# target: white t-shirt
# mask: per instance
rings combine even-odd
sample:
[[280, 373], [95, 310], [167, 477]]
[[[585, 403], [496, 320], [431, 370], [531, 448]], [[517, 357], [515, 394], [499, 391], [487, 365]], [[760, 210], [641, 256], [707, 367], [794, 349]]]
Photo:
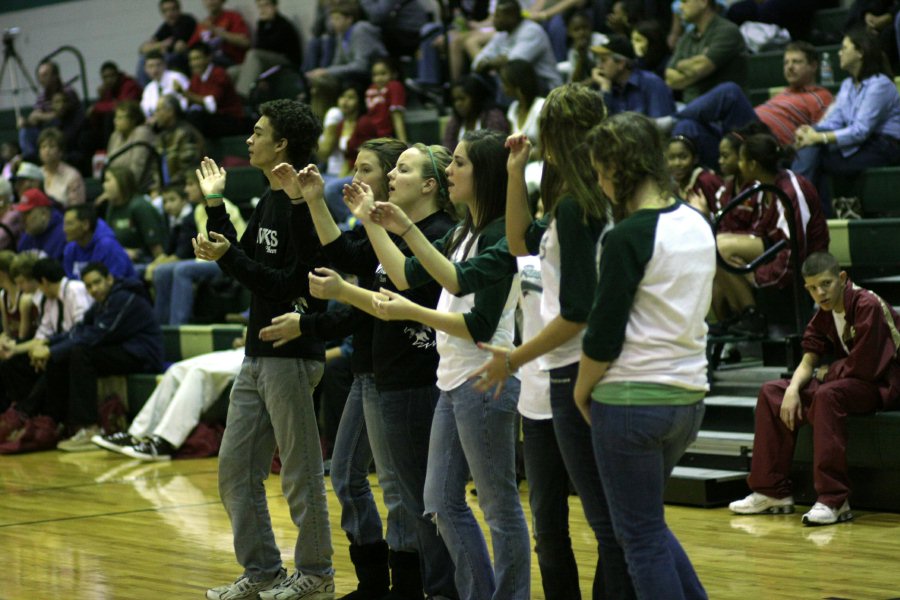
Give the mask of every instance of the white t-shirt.
[[[542, 269], [541, 260], [536, 256], [517, 257], [519, 276], [519, 304], [522, 314], [522, 343], [527, 342], [540, 332], [544, 325], [541, 315], [542, 281]], [[519, 374], [521, 385], [518, 403], [518, 410], [525, 417], [536, 420], [552, 419], [550, 399], [550, 391], [549, 374], [541, 369], [537, 361], [530, 361], [521, 367]]]
[[[450, 391], [465, 383], [472, 373], [483, 365], [491, 356], [489, 352], [480, 350], [472, 340], [459, 338], [438, 330], [436, 334], [437, 349], [440, 357], [437, 373], [437, 387], [444, 391]], [[496, 329], [489, 342], [490, 344], [508, 347], [513, 345], [515, 309], [518, 292], [518, 275], [511, 287]], [[436, 308], [437, 311], [464, 314], [470, 312], [474, 306], [475, 293], [459, 297], [442, 289]], [[477, 254], [477, 238], [472, 244], [467, 255], [465, 250], [473, 236], [470, 231], [451, 257], [452, 262], [461, 262]]]
[[[349, 131], [346, 137], [340, 131], [338, 132], [339, 138], [338, 143], [332, 152], [327, 158], [326, 163], [326, 173], [333, 175], [339, 175], [342, 173], [345, 161], [345, 156], [346, 144], [349, 137]], [[344, 119], [341, 110], [335, 106], [328, 109], [323, 120], [323, 131], [329, 127], [337, 125]], [[319, 138], [320, 144], [323, 140], [324, 132]]]
[[845, 352], [849, 355], [850, 352], [842, 336], [846, 325], [846, 316], [844, 312], [839, 313], [835, 310], [831, 310], [839, 340]]

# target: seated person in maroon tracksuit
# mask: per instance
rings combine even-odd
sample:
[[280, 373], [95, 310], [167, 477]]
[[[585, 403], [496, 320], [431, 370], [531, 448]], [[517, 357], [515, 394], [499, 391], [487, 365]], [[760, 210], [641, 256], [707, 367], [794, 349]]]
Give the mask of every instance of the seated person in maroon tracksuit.
[[852, 284], [833, 256], [823, 251], [809, 255], [801, 268], [806, 288], [819, 308], [807, 326], [802, 339], [803, 359], [791, 378], [768, 382], [761, 388], [757, 404], [752, 464], [748, 482], [753, 493], [743, 499], [732, 502], [728, 507], [737, 514], [786, 513], [794, 512], [789, 474], [799, 427], [805, 422], [813, 426], [814, 484], [819, 499], [802, 518], [804, 525], [828, 525], [852, 519], [848, 499], [850, 488], [846, 452], [848, 437], [846, 416], [900, 408], [900, 358], [898, 352], [900, 317], [885, 301], [872, 292]]

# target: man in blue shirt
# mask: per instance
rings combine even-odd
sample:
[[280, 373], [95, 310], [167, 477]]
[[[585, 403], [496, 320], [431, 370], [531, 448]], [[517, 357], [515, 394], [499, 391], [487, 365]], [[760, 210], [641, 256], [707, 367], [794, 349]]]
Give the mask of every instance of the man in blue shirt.
[[601, 89], [610, 115], [622, 112], [637, 112], [652, 118], [667, 116], [676, 112], [672, 91], [660, 77], [651, 72], [637, 68], [635, 64], [636, 57], [630, 40], [622, 35], [611, 35], [605, 44], [591, 47], [591, 51], [598, 57], [598, 66], [592, 70], [592, 79]]

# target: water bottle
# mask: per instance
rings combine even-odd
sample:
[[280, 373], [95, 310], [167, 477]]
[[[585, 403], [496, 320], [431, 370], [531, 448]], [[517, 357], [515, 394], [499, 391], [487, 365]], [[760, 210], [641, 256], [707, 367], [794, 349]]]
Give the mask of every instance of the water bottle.
[[835, 84], [833, 67], [832, 66], [829, 53], [825, 52], [822, 56], [820, 68], [820, 77], [821, 85], [826, 86], [831, 86]]

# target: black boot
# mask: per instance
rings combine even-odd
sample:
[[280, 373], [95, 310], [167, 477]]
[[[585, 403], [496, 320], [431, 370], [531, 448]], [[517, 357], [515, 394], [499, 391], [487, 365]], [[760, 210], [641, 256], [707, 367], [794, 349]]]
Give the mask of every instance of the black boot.
[[388, 566], [388, 548], [384, 539], [374, 543], [364, 545], [350, 544], [350, 556], [359, 582], [357, 590], [345, 595], [343, 599], [360, 600], [380, 600], [389, 593], [390, 577]]
[[389, 559], [392, 585], [391, 594], [387, 597], [393, 600], [423, 600], [424, 595], [418, 553], [414, 552], [401, 552], [389, 550]]

